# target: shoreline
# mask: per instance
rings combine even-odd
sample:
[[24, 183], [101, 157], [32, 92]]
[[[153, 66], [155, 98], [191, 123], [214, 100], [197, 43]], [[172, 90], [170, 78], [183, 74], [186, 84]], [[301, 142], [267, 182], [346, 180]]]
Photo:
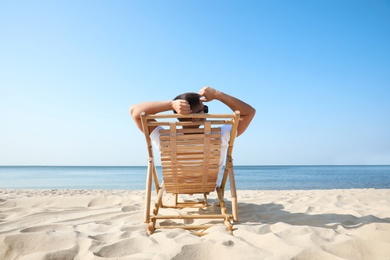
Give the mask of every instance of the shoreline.
[[[42, 259], [46, 258], [77, 259], [232, 259], [385, 259], [390, 255], [390, 189], [369, 189], [294, 190], [238, 190], [239, 222], [233, 224], [233, 235], [228, 234], [222, 222], [207, 230], [208, 234], [201, 237], [196, 236], [183, 229], [158, 230], [151, 236], [146, 235], [146, 226], [143, 222], [144, 190], [27, 189], [0, 189], [0, 259]], [[214, 192], [209, 198], [211, 204], [216, 196]], [[230, 192], [226, 190], [226, 197], [228, 202]]]

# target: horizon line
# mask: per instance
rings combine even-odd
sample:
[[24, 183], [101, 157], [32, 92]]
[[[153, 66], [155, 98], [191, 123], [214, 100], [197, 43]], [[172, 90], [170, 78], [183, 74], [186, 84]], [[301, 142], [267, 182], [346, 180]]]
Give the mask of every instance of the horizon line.
[[[269, 164], [265, 165], [257, 164], [239, 164], [233, 166], [255, 167], [269, 167], [288, 166], [390, 166], [390, 164]], [[147, 167], [147, 165], [0, 165], [0, 167]], [[157, 167], [161, 167], [161, 165], [156, 165]]]

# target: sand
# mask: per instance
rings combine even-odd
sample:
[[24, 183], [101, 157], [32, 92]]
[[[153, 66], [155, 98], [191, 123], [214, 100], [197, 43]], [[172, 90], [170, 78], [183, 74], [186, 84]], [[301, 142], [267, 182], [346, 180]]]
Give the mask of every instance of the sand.
[[[222, 222], [207, 230], [207, 235], [197, 236], [186, 230], [180, 229], [158, 230], [148, 237], [143, 221], [144, 191], [67, 190], [0, 190], [0, 259], [138, 259], [311, 259], [390, 259], [390, 189], [379, 190], [373, 189], [348, 189], [343, 190], [271, 191], [238, 191], [240, 221], [234, 224], [233, 235], [229, 234]], [[214, 199], [211, 194], [212, 204]]]

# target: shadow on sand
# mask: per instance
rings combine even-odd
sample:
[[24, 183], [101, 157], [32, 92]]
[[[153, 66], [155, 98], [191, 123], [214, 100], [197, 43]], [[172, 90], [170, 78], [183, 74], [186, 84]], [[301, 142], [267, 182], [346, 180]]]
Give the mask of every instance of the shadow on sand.
[[239, 222], [236, 224], [273, 224], [281, 222], [292, 225], [301, 225], [326, 228], [336, 228], [340, 225], [346, 228], [355, 228], [372, 223], [390, 223], [390, 218], [379, 218], [373, 215], [368, 215], [359, 217], [349, 214], [340, 214], [330, 213], [320, 214], [298, 213], [294, 213], [284, 210], [283, 205], [271, 203], [265, 204], [239, 203], [238, 207], [239, 209]]

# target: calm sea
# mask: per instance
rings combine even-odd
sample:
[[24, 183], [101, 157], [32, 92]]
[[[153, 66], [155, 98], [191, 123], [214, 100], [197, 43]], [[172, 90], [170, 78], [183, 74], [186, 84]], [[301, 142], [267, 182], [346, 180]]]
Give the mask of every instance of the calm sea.
[[[390, 166], [235, 166], [236, 185], [238, 189], [245, 190], [279, 190], [314, 189], [336, 189], [365, 188], [390, 189]], [[5, 189], [104, 189], [113, 190], [118, 189], [141, 190], [145, 189], [145, 180], [147, 168], [142, 166], [120, 167], [102, 167], [98, 166], [94, 167], [85, 166], [81, 167], [63, 166], [0, 166], [0, 188]]]

